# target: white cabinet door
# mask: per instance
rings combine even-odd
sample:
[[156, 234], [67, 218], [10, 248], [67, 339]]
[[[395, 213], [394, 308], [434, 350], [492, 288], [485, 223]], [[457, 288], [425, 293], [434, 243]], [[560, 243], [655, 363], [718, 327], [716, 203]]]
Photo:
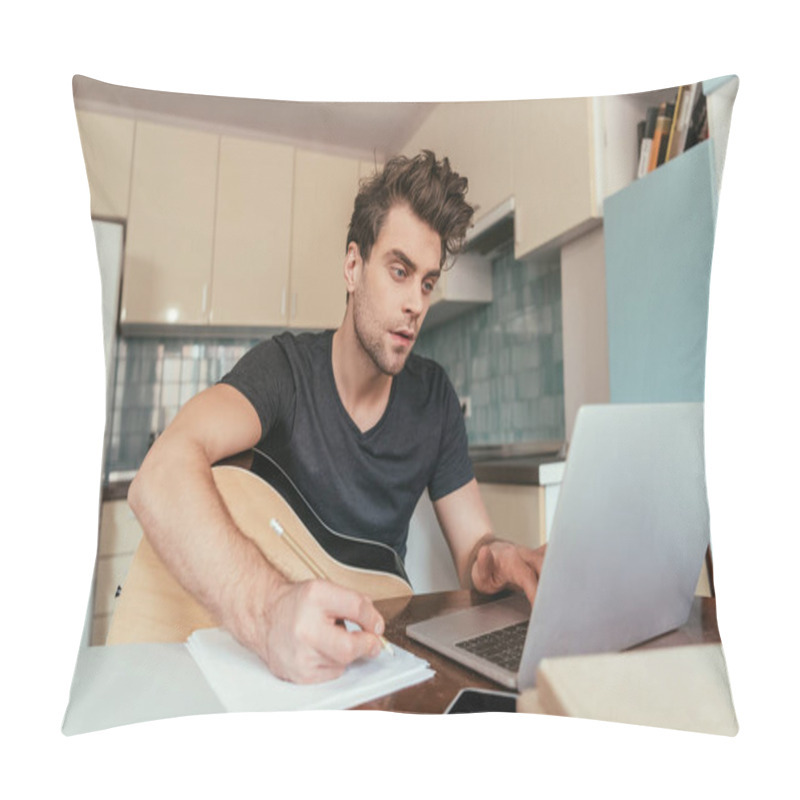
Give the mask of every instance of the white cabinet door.
[[358, 184], [360, 169], [359, 160], [317, 152], [297, 150], [295, 164], [292, 236], [290, 326], [297, 328], [337, 328], [344, 315], [346, 291], [344, 282], [343, 269], [348, 228]]
[[292, 214], [294, 148], [288, 145], [222, 136], [220, 146], [211, 307], [209, 321], [211, 325], [282, 326], [287, 322]]
[[219, 136], [212, 133], [137, 121], [125, 257], [121, 317], [123, 323], [160, 323], [207, 324], [212, 264]]
[[515, 105], [513, 133], [514, 190], [515, 202], [515, 256], [520, 258], [544, 246], [558, 245], [599, 224], [601, 212], [595, 161], [595, 122], [592, 98], [569, 98], [526, 102]]
[[76, 115], [90, 191], [92, 217], [99, 219], [123, 219], [127, 218], [135, 124], [134, 119], [85, 111], [77, 111]]

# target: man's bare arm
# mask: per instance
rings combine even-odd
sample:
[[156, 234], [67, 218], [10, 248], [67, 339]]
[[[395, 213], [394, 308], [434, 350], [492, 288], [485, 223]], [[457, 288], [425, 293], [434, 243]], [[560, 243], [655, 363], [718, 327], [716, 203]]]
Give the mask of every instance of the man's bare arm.
[[380, 642], [372, 633], [350, 634], [335, 623], [345, 617], [359, 623], [365, 631], [383, 632], [383, 622], [368, 598], [324, 582], [289, 584], [264, 558], [258, 548], [237, 529], [216, 489], [210, 468], [215, 462], [253, 447], [261, 439], [261, 424], [253, 406], [235, 388], [222, 384], [209, 388], [188, 402], [151, 448], [130, 488], [129, 502], [156, 552], [183, 586], [244, 644], [257, 653], [279, 677], [305, 683], [335, 677], [355, 658], [379, 652]]
[[473, 588], [483, 593], [492, 594], [510, 586], [523, 590], [530, 601], [534, 600], [545, 551], [544, 546], [534, 550], [498, 538], [494, 535], [491, 523], [480, 493], [478, 482], [474, 479], [464, 486], [440, 499], [434, 505], [437, 518], [448, 543], [462, 587]]

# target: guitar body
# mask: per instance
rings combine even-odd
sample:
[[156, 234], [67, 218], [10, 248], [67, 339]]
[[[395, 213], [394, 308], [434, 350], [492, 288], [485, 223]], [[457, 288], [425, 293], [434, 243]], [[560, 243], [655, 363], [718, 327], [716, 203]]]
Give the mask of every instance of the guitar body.
[[[250, 469], [224, 464], [213, 467], [212, 474], [218, 491], [238, 528], [253, 541], [267, 560], [289, 580], [294, 582], [322, 578], [370, 596], [373, 600], [412, 595], [412, 590], [398, 555], [390, 547], [337, 533], [325, 525], [279, 466], [256, 450]], [[195, 630], [220, 624], [176, 580], [152, 548], [144, 536], [136, 552], [115, 609], [106, 644], [130, 642], [166, 642], [183, 641]]]

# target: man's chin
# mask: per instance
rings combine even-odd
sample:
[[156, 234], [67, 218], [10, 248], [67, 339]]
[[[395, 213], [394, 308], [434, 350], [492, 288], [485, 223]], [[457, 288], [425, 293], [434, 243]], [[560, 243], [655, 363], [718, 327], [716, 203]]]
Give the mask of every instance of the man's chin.
[[379, 369], [385, 374], [390, 376], [394, 376], [400, 373], [403, 369], [410, 354], [410, 348], [408, 351], [400, 354], [395, 353], [388, 357], [381, 359], [381, 363], [376, 363]]

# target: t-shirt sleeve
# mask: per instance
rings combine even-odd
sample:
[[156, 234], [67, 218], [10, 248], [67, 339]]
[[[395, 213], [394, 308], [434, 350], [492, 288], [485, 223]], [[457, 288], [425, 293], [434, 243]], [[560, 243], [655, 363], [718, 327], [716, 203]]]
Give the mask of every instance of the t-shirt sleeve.
[[290, 437], [294, 418], [295, 384], [291, 368], [284, 350], [272, 339], [260, 343], [247, 352], [219, 382], [233, 387], [242, 393], [254, 407], [260, 419], [262, 428], [262, 440], [269, 433], [270, 437], [279, 437], [286, 440]]
[[431, 501], [436, 501], [465, 485], [475, 476], [468, 450], [468, 440], [462, 412], [455, 391], [447, 379], [444, 387], [443, 418], [439, 454], [433, 476], [428, 487]]

